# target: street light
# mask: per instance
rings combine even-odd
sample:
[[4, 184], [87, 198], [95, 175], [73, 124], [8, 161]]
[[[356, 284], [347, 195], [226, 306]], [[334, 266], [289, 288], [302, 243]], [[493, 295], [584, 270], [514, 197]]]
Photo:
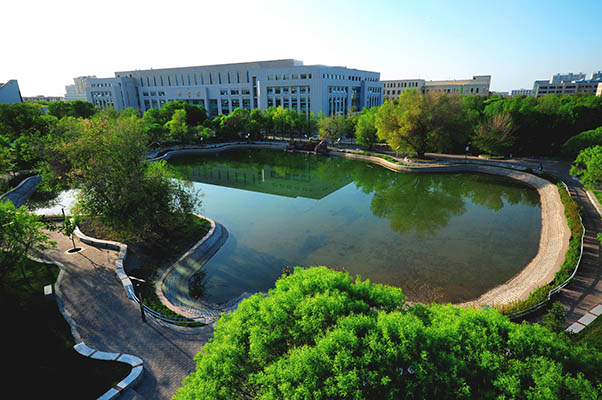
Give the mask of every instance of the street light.
[[469, 150], [469, 146], [466, 146], [465, 151], [465, 163], [467, 163], [467, 154]]
[[142, 284], [142, 283], [146, 283], [146, 281], [132, 276], [129, 276], [130, 279], [136, 281], [135, 285], [138, 290], [139, 305], [140, 305], [141, 318], [143, 322], [146, 322], [144, 310], [143, 305]]

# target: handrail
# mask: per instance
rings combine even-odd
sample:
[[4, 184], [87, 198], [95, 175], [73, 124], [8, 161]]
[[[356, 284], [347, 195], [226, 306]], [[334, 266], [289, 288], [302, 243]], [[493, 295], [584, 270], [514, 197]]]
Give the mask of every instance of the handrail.
[[[549, 291], [546, 299], [526, 309], [517, 311], [506, 315], [509, 319], [515, 319], [531, 313], [540, 309], [550, 301], [553, 295], [560, 292], [575, 276], [579, 268], [581, 261], [583, 253], [583, 248], [585, 233], [585, 227], [580, 213], [579, 217], [582, 228], [581, 244], [580, 253], [578, 260], [572, 273], [570, 277], [565, 280], [565, 281]], [[562, 184], [570, 197], [572, 198], [570, 191], [568, 187], [565, 182], [559, 179]]]

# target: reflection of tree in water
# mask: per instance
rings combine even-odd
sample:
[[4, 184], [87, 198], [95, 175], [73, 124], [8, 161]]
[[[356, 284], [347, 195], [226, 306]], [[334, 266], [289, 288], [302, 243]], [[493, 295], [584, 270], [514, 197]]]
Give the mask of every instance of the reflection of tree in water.
[[466, 212], [465, 198], [469, 199], [474, 203], [495, 211], [501, 210], [505, 203], [535, 206], [539, 203], [538, 192], [523, 185], [500, 177], [478, 174], [439, 174], [397, 173], [380, 168], [372, 168], [368, 165], [362, 165], [352, 169], [352, 175], [358, 187], [366, 193], [374, 193], [371, 205], [371, 210], [375, 216], [389, 219], [392, 230], [401, 233], [415, 232], [420, 237], [436, 234], [438, 230], [447, 226], [452, 217], [461, 215]]

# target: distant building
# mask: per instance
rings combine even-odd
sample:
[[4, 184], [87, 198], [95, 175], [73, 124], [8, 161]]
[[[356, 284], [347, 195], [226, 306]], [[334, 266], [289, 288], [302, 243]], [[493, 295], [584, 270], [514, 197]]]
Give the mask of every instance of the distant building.
[[560, 74], [560, 73], [553, 75], [552, 79], [551, 79], [550, 83], [554, 84], [558, 84], [564, 81], [569, 82], [571, 81], [584, 80], [586, 77], [585, 73], [579, 72], [581, 73], [574, 73]]
[[153, 108], [158, 108], [170, 101], [182, 100], [188, 103], [202, 105], [210, 116], [231, 113], [235, 108], [249, 109], [266, 109], [272, 106], [296, 110], [300, 112], [324, 113], [328, 115], [347, 114], [352, 111], [382, 104], [383, 86], [378, 72], [320, 65], [304, 65], [301, 61], [290, 59], [175, 68], [124, 71], [116, 72], [114, 78], [100, 78], [88, 77], [85, 89], [87, 100], [100, 108], [113, 107], [118, 110], [128, 107], [133, 107], [143, 112]]
[[423, 94], [428, 93], [443, 93], [458, 94], [464, 96], [488, 96], [490, 87], [491, 75], [483, 75], [481, 76], [475, 76], [471, 79], [459, 80], [426, 81], [421, 79], [393, 80], [383, 80], [384, 86], [384, 99], [396, 99], [403, 91], [413, 89]]
[[29, 97], [23, 97], [23, 100], [26, 101], [32, 102], [37, 101], [44, 101], [48, 102], [57, 101], [63, 101], [65, 97], [55, 96], [49, 96], [37, 95], [39, 96]]
[[0, 83], [0, 103], [19, 103], [23, 102], [23, 98], [22, 98], [17, 80], [10, 80], [5, 83]]
[[[532, 96], [539, 97], [543, 95], [575, 95], [584, 94], [595, 95], [597, 91], [599, 83], [602, 81], [599, 77], [599, 72], [592, 74], [592, 78], [598, 78], [594, 79], [584, 80], [585, 74], [581, 73], [577, 74], [571, 74], [573, 73], [563, 75], [559, 74], [553, 76], [551, 80], [535, 80], [532, 92]], [[582, 79], [564, 80], [559, 78], [571, 78], [573, 77], [578, 77]]]
[[602, 80], [602, 71], [592, 72], [591, 80]]
[[520, 89], [513, 90], [511, 91], [511, 95], [512, 97], [521, 96], [531, 96], [532, 94], [532, 90], [530, 89], [526, 89], [522, 88]]
[[497, 91], [493, 91], [489, 93], [493, 95], [493, 94], [498, 95], [504, 97], [510, 97], [510, 93], [508, 92]]
[[65, 97], [65, 101], [71, 101], [80, 100], [87, 101], [86, 89], [89, 85], [89, 79], [97, 77], [94, 76], [82, 76], [74, 78], [74, 84], [65, 86], [66, 92]]

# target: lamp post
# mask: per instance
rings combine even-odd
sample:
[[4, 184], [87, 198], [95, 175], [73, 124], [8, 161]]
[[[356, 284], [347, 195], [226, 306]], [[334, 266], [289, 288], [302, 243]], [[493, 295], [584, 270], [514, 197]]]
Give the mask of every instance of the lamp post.
[[467, 163], [467, 154], [469, 150], [469, 146], [466, 146], [465, 151], [465, 163]]
[[132, 276], [129, 276], [130, 279], [136, 281], [135, 285], [138, 290], [138, 296], [142, 322], [146, 322], [144, 309], [143, 304], [142, 283], [146, 283], [146, 281]]

